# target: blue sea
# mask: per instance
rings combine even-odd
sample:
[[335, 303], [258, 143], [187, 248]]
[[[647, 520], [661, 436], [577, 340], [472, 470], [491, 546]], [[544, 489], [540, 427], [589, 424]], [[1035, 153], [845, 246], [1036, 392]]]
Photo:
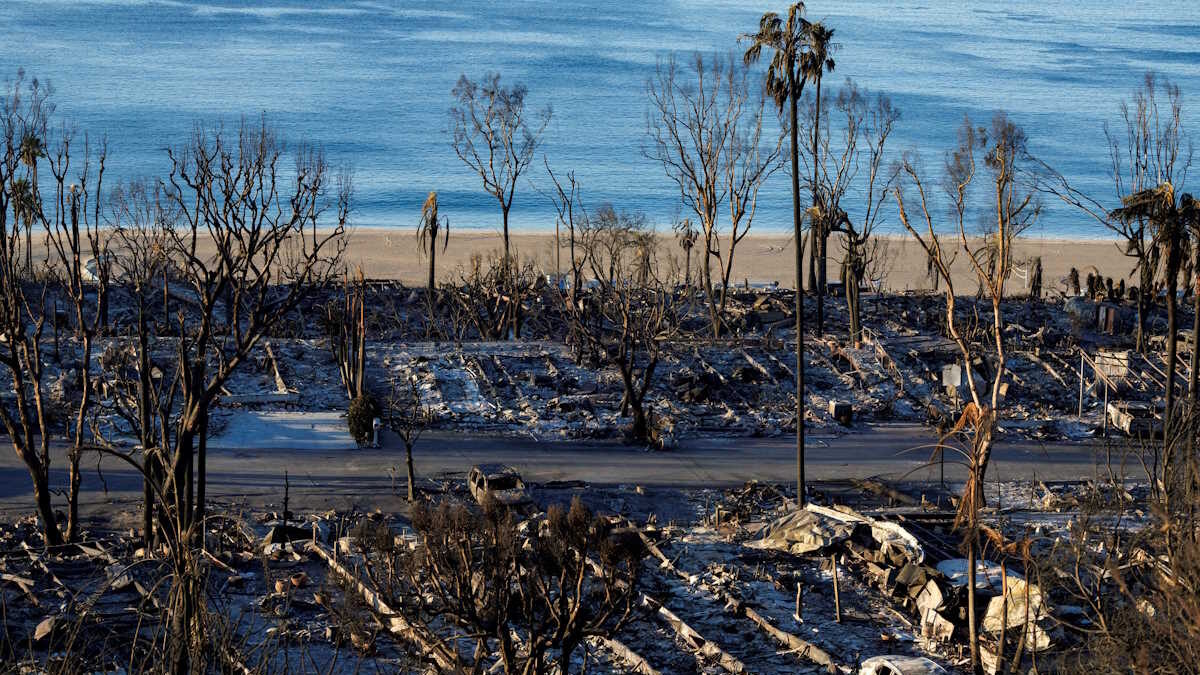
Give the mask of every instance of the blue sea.
[[[608, 201], [621, 209], [641, 211], [664, 228], [682, 213], [678, 192], [657, 163], [644, 156], [648, 82], [658, 60], [672, 54], [736, 50], [738, 34], [753, 31], [763, 10], [785, 11], [784, 2], [695, 1], [585, 2], [574, 0], [467, 2], [272, 0], [264, 4], [162, 0], [5, 0], [0, 6], [0, 76], [11, 78], [20, 67], [54, 86], [59, 115], [81, 130], [109, 139], [111, 180], [162, 176], [168, 168], [165, 148], [183, 141], [197, 122], [231, 124], [264, 114], [290, 142], [307, 141], [323, 148], [332, 162], [351, 165], [356, 187], [354, 221], [359, 226], [414, 228], [425, 194], [436, 189], [453, 227], [499, 229], [499, 208], [452, 152], [447, 111], [456, 79], [498, 70], [503, 82], [527, 84], [530, 104], [554, 106], [542, 151], [557, 170], [575, 170], [591, 208]], [[1182, 86], [1187, 128], [1200, 127], [1200, 11], [1195, 0], [1140, 2], [1058, 0], [975, 2], [956, 0], [813, 0], [807, 16], [835, 28], [837, 70], [825, 81], [836, 88], [847, 76], [872, 91], [886, 92], [903, 114], [890, 145], [894, 152], [917, 151], [934, 181], [964, 114], [981, 125], [1002, 109], [1026, 129], [1032, 151], [1100, 199], [1113, 199], [1103, 124], [1119, 122], [1118, 106], [1152, 69]], [[540, 153], [512, 208], [512, 226], [522, 230], [552, 230], [555, 211], [541, 192], [547, 183]], [[779, 171], [761, 193], [755, 231], [782, 232], [791, 228], [787, 175]], [[1050, 200], [1036, 235], [1102, 237], [1103, 228]], [[899, 231], [890, 206], [886, 228]]]

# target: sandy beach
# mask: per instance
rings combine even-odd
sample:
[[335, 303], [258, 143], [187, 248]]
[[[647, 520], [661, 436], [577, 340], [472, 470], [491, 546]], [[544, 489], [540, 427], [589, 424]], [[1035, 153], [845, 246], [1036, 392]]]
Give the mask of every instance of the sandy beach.
[[[1008, 286], [1013, 293], [1023, 293], [1024, 287], [1021, 270], [1027, 270], [1035, 257], [1042, 257], [1044, 288], [1047, 292], [1065, 289], [1064, 281], [1072, 267], [1078, 268], [1082, 280], [1089, 272], [1131, 280], [1132, 260], [1124, 255], [1115, 240], [1082, 240], [1026, 238], [1019, 241], [1016, 254], [1018, 270]], [[412, 232], [360, 227], [349, 234], [346, 260], [350, 265], [361, 265], [367, 277], [395, 279], [414, 284], [424, 283], [428, 273], [428, 259], [418, 251], [415, 236]], [[790, 287], [794, 281], [794, 249], [791, 237], [773, 234], [750, 235], [740, 243], [736, 251], [731, 282], [775, 283]], [[892, 236], [885, 238], [889, 264], [885, 284], [892, 291], [929, 288], [924, 253], [910, 237]], [[448, 248], [437, 252], [437, 275], [440, 280], [450, 280], [467, 268], [473, 255], [488, 255], [499, 251], [502, 245], [501, 234], [483, 231], [458, 231], [451, 234]], [[554, 233], [522, 233], [511, 236], [513, 248], [523, 259], [532, 259], [542, 269], [553, 271], [556, 267]], [[976, 286], [975, 278], [960, 247], [954, 247], [959, 253], [953, 267], [958, 293], [974, 293]], [[671, 237], [661, 236], [659, 249], [660, 261], [675, 255], [681, 262], [683, 252]], [[840, 247], [831, 240], [828, 274], [835, 281], [839, 275]], [[564, 236], [560, 259], [563, 270], [568, 267], [569, 256]], [[958, 241], [947, 238], [944, 243], [948, 248]]]

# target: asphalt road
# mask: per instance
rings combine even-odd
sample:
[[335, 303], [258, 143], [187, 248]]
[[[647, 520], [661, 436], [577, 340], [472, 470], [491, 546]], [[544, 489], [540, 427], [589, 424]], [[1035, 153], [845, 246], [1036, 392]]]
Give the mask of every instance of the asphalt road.
[[[688, 440], [681, 448], [667, 452], [651, 452], [608, 441], [537, 441], [531, 438], [483, 436], [455, 433], [429, 433], [421, 439], [414, 452], [418, 476], [462, 476], [473, 463], [500, 462], [515, 466], [528, 481], [581, 480], [592, 484], [682, 488], [735, 486], [751, 479], [788, 483], [795, 481], [795, 437], [757, 438], [704, 438]], [[342, 451], [303, 449], [273, 450], [210, 449], [208, 463], [208, 492], [215, 498], [263, 497], [281, 495], [285, 470], [294, 494], [350, 497], [365, 503], [393, 494], [393, 485], [403, 484], [404, 456], [402, 447], [390, 442], [385, 448]], [[880, 425], [837, 436], [810, 434], [806, 467], [810, 480], [823, 481], [873, 477], [927, 481], [938, 480], [938, 465], [926, 466], [935, 436], [930, 430], [916, 425]], [[998, 441], [988, 472], [988, 480], [1079, 480], [1096, 476], [1106, 457], [1102, 443], [1006, 441]], [[99, 457], [92, 455], [84, 459], [83, 504], [101, 505], [140, 497], [140, 475], [116, 459]], [[31, 494], [29, 475], [9, 447], [0, 451], [0, 512], [29, 509]], [[51, 480], [55, 489], [66, 489], [65, 449], [57, 448]], [[945, 468], [947, 480], [961, 479], [966, 471], [948, 452]]]

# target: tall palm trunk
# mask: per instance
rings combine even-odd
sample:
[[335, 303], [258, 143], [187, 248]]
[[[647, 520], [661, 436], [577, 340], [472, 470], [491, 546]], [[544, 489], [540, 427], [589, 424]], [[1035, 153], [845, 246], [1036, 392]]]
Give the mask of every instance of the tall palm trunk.
[[979, 642], [976, 623], [976, 551], [975, 532], [972, 531], [967, 542], [968, 549], [967, 554], [967, 586], [969, 637], [969, 648], [971, 667], [972, 672], [980, 672]]
[[1187, 448], [1195, 448], [1197, 433], [1197, 402], [1200, 392], [1200, 335], [1200, 242], [1194, 242], [1193, 281], [1193, 311], [1194, 317], [1192, 331], [1191, 349], [1188, 390], [1189, 394], [1187, 418], [1189, 422], [1190, 434]]
[[[816, 318], [818, 335], [824, 335], [824, 300], [827, 276], [825, 248], [828, 234], [825, 228], [825, 213], [820, 213], [810, 229], [813, 233], [812, 242], [816, 271], [816, 287], [817, 295]], [[812, 149], [814, 161], [812, 190], [813, 206], [817, 207], [819, 202], [818, 185], [820, 163], [818, 159], [821, 107], [821, 95], [822, 87], [821, 64], [818, 64], [816, 81], [814, 126], [812, 140]]]
[[[26, 257], [26, 273], [28, 277], [33, 278], [32, 245], [31, 243], [33, 223], [30, 219], [26, 224], [25, 231]], [[37, 159], [35, 157], [31, 165], [32, 181], [32, 193], [35, 197], [39, 195], [38, 188], [38, 176]], [[39, 204], [41, 199], [38, 199]]]
[[803, 279], [802, 224], [799, 198], [798, 129], [798, 94], [795, 90], [792, 74], [793, 64], [789, 64], [790, 111], [791, 125], [790, 134], [791, 138], [792, 188], [795, 252], [796, 371], [797, 385], [796, 419], [797, 435], [797, 500], [802, 507], [806, 502], [805, 447], [804, 423], [805, 397], [804, 331], [805, 327], [803, 305]]
[[436, 235], [430, 245], [430, 261], [428, 277], [428, 290], [431, 300], [435, 291], [435, 272], [436, 250]]
[[1153, 272], [1149, 265], [1146, 261], [1141, 261], [1138, 266], [1140, 286], [1136, 304], [1137, 315], [1136, 320], [1135, 351], [1144, 354], [1146, 350], [1146, 326], [1153, 290]]
[[1165, 408], [1163, 422], [1163, 465], [1164, 483], [1167, 476], [1168, 464], [1172, 461], [1171, 457], [1175, 397], [1175, 384], [1177, 365], [1177, 306], [1178, 272], [1180, 265], [1180, 237], [1174, 234], [1167, 240], [1167, 307], [1167, 344], [1165, 388]]

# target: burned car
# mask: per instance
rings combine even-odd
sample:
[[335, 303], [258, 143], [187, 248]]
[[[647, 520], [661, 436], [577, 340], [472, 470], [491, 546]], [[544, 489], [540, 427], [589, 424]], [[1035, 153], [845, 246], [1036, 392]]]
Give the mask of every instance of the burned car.
[[490, 495], [499, 502], [509, 507], [523, 507], [532, 503], [520, 474], [512, 467], [500, 464], [483, 464], [473, 466], [468, 474], [467, 480], [469, 489], [476, 501], [482, 503], [486, 495]]

